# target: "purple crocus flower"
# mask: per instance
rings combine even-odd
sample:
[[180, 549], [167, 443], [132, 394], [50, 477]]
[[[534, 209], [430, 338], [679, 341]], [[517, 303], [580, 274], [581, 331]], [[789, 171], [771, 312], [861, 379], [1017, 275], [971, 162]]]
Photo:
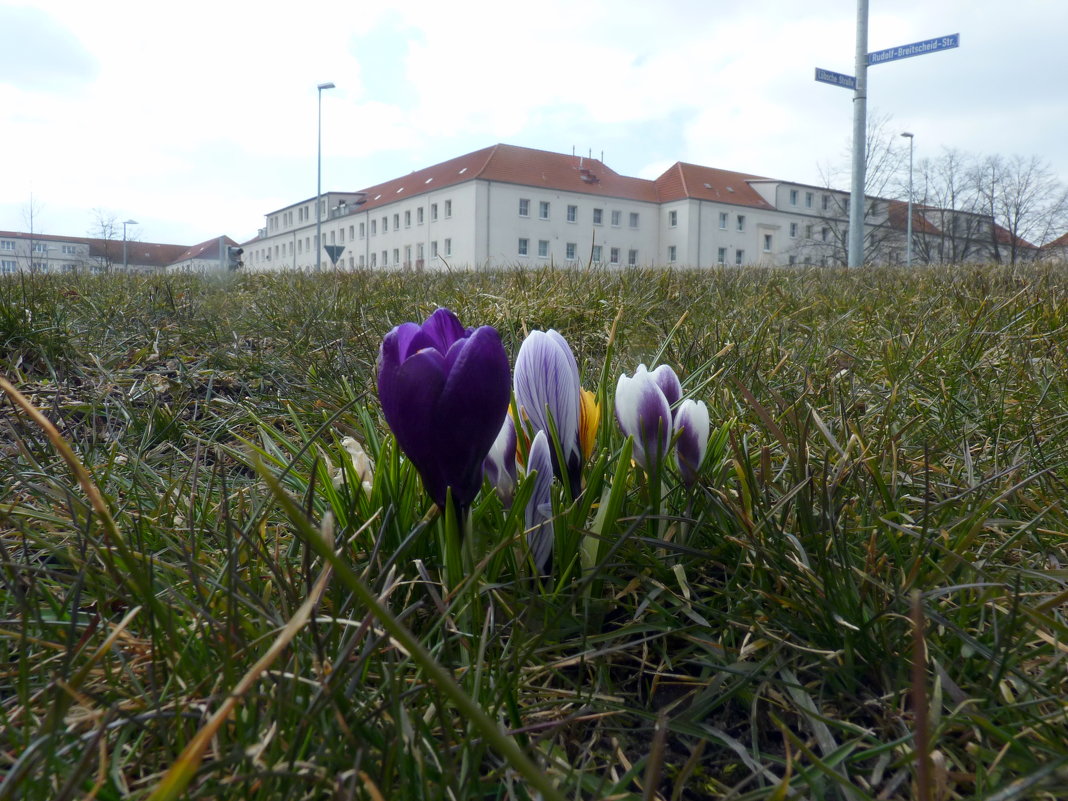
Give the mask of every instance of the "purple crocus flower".
[[551, 488], [553, 473], [548, 436], [544, 430], [539, 430], [532, 441], [526, 466], [528, 474], [536, 471], [534, 489], [525, 509], [525, 523], [527, 530], [527, 539], [535, 566], [540, 573], [545, 572], [551, 558], [553, 542]]
[[[549, 435], [549, 415], [553, 420], [568, 473], [573, 495], [577, 495], [581, 485], [582, 452], [579, 437], [581, 385], [577, 363], [567, 342], [556, 330], [533, 331], [524, 339], [516, 359], [514, 378], [514, 392], [517, 406], [529, 422], [533, 432], [544, 431]], [[556, 476], [561, 476], [555, 449], [550, 446], [549, 450]]]
[[509, 405], [509, 361], [497, 331], [489, 326], [466, 330], [451, 311], [440, 307], [423, 324], [405, 323], [392, 329], [382, 341], [378, 362], [378, 391], [383, 413], [399, 445], [418, 470], [430, 497], [443, 509], [450, 489], [458, 509], [468, 508], [481, 486], [483, 462], [500, 429]]
[[673, 430], [673, 422], [669, 403], [659, 383], [642, 363], [631, 378], [622, 373], [616, 386], [615, 405], [617, 419], [624, 434], [633, 437], [633, 458], [647, 473], [652, 474], [658, 470], [668, 449]]
[[676, 443], [676, 459], [683, 482], [689, 487], [693, 487], [697, 479], [697, 472], [704, 459], [708, 444], [710, 432], [710, 423], [708, 410], [704, 402], [685, 399], [675, 412], [674, 426], [678, 436]]
[[483, 463], [483, 472], [486, 478], [494, 488], [506, 507], [510, 506], [517, 478], [516, 454], [517, 442], [517, 434], [512, 416], [506, 413], [503, 424]]
[[670, 408], [674, 408], [679, 402], [682, 396], [682, 390], [681, 383], [672, 367], [666, 364], [661, 364], [649, 373], [651, 377], [664, 394]]

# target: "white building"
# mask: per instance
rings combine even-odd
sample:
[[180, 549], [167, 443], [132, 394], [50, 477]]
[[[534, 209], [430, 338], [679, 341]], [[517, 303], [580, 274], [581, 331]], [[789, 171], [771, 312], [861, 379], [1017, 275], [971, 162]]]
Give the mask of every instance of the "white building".
[[102, 272], [122, 269], [125, 264], [130, 271], [154, 271], [163, 269], [177, 258], [188, 246], [139, 242], [131, 240], [90, 238], [10, 231], [0, 231], [0, 274], [9, 274], [18, 272], [57, 273], [85, 271]]
[[[848, 192], [678, 162], [654, 180], [621, 176], [597, 159], [498, 144], [357, 192], [327, 192], [321, 199], [324, 268], [333, 264], [326, 248], [333, 246], [337, 269], [420, 269], [547, 264], [670, 265], [701, 267], [712, 265], [844, 264], [848, 237]], [[266, 226], [244, 246], [246, 267], [257, 270], [307, 269], [315, 266], [317, 258], [315, 197], [266, 214]], [[904, 261], [905, 213], [893, 214], [895, 201], [868, 198], [865, 236], [867, 261]]]

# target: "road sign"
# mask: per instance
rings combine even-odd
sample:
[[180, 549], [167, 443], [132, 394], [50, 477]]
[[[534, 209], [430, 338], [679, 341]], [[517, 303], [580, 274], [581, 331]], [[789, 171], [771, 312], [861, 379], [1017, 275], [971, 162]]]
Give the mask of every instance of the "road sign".
[[869, 66], [944, 50], [959, 47], [960, 43], [960, 33], [930, 39], [870, 53], [867, 58]]
[[327, 252], [334, 266], [336, 266], [338, 260], [345, 249], [345, 245], [328, 245], [324, 247]]
[[856, 89], [856, 78], [853, 76], [819, 68], [815, 69], [815, 80], [849, 89]]

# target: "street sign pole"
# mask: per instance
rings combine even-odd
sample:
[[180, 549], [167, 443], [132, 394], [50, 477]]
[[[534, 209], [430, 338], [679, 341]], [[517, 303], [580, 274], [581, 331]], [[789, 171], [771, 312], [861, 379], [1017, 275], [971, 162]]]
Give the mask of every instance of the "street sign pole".
[[856, 84], [854, 93], [852, 167], [847, 265], [851, 268], [863, 266], [863, 262], [866, 150], [866, 92], [868, 58], [867, 54], [868, 0], [857, 0], [856, 55], [855, 74]]

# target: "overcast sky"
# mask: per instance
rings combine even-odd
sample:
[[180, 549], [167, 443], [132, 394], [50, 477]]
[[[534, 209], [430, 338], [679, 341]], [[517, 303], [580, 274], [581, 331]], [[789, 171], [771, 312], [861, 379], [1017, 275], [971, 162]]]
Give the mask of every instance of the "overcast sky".
[[[243, 241], [255, 234], [267, 212], [316, 194], [316, 84], [332, 80], [338, 88], [323, 93], [323, 189], [353, 191], [498, 142], [562, 152], [592, 153], [620, 174], [652, 178], [678, 160], [808, 183], [821, 183], [821, 166], [848, 167], [853, 92], [814, 81], [815, 67], [853, 74], [856, 0], [540, 0], [536, 3], [469, 0], [307, 0], [301, 3], [185, 0], [167, 5], [139, 0], [37, 0], [0, 3], [0, 144], [0, 229], [27, 230], [32, 196], [37, 232], [93, 236], [97, 209], [119, 221], [133, 218], [132, 239], [190, 245], [224, 233]], [[1057, 0], [870, 0], [869, 51], [960, 32], [961, 47], [870, 68], [868, 112], [890, 117], [890, 130], [914, 132], [917, 160], [949, 148], [981, 154], [1040, 156], [1068, 183], [1068, 2]]]

